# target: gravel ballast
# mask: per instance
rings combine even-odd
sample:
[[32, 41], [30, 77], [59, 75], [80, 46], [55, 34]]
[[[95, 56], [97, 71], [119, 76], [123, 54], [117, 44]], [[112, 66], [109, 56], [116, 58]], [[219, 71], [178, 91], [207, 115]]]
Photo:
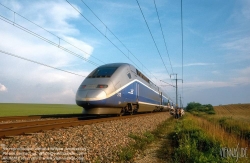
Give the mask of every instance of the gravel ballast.
[[141, 135], [147, 131], [153, 131], [161, 123], [171, 116], [168, 112], [162, 112], [159, 114], [150, 114], [146, 116], [137, 117], [106, 122], [99, 123], [88, 125], [55, 130], [46, 131], [41, 133], [37, 133], [29, 135], [17, 136], [10, 138], [0, 140], [0, 162], [19, 162], [21, 161], [26, 162], [32, 160], [32, 162], [41, 162], [42, 160], [46, 162], [57, 162], [60, 160], [65, 163], [65, 160], [76, 162], [116, 162], [119, 158], [118, 153], [120, 148], [126, 146], [133, 140], [127, 136], [131, 133]]

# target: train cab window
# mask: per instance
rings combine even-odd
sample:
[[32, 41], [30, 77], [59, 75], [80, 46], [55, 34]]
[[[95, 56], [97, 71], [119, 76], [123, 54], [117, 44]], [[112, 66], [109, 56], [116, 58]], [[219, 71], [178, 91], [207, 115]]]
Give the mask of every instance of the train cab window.
[[136, 69], [137, 75], [139, 76], [144, 80], [149, 83], [150, 81], [147, 77], [143, 75], [140, 71]]
[[129, 72], [127, 75], [130, 80], [131, 78], [131, 74]]
[[114, 72], [116, 71], [117, 67], [102, 67], [98, 68], [91, 73], [88, 77], [89, 78], [100, 78], [102, 77], [107, 78], [111, 77]]

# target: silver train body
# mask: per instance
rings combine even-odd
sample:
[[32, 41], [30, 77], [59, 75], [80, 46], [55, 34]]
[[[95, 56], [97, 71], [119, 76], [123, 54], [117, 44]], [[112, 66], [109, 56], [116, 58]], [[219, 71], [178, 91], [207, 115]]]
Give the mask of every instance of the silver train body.
[[153, 83], [151, 81], [132, 65], [125, 63], [114, 63], [101, 66], [97, 68], [89, 74], [81, 84], [77, 91], [76, 96], [76, 101], [77, 105], [83, 107], [83, 114], [123, 114], [127, 112], [131, 114], [137, 112], [149, 112], [156, 111], [169, 110], [171, 105], [173, 105], [172, 101], [162, 92], [160, 88]]

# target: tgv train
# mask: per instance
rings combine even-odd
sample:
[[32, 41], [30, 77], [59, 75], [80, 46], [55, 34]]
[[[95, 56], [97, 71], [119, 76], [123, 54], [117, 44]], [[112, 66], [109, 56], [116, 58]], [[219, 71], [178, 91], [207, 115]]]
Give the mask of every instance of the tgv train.
[[151, 81], [132, 65], [125, 63], [112, 63], [110, 64], [103, 65], [97, 68], [89, 74], [81, 84], [77, 91], [76, 96], [76, 101], [77, 105], [83, 107], [83, 114], [121, 114], [128, 113], [132, 114], [136, 112], [147, 112], [167, 110], [173, 105], [172, 101], [163, 93], [161, 89], [151, 82]]

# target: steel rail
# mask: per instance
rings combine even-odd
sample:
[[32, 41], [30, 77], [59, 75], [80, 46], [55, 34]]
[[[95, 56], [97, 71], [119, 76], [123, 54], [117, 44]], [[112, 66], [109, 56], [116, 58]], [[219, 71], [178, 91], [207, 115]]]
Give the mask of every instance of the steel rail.
[[0, 117], [0, 122], [3, 121], [20, 120], [26, 120], [35, 119], [39, 119], [42, 117], [40, 116], [8, 116], [6, 117]]
[[20, 120], [30, 120], [35, 119], [33, 120], [37, 119], [50, 118], [62, 118], [77, 117], [83, 116], [83, 114], [52, 114], [50, 115], [38, 115], [22, 116], [12, 116], [0, 117], [0, 122], [5, 121]]
[[[138, 117], [143, 116], [148, 116], [154, 114], [160, 114], [160, 112], [156, 112], [158, 113], [140, 114], [132, 115], [128, 116], [116, 117], [100, 118], [96, 119], [80, 120], [79, 118], [62, 119], [54, 120], [34, 121], [31, 122], [9, 123], [14, 125], [1, 124], [0, 125], [0, 138], [4, 138], [6, 137], [27, 134], [49, 130], [64, 128], [71, 127], [87, 125], [97, 123], [105, 122], [109, 121], [125, 119]], [[5, 128], [7, 127], [12, 127], [10, 128]], [[52, 123], [50, 122], [55, 121]], [[41, 123], [41, 124], [38, 123], [42, 122]], [[24, 125], [29, 125], [27, 126]]]
[[69, 122], [78, 121], [78, 118], [65, 118], [63, 119], [46, 120], [32, 121], [18, 122], [8, 123], [0, 124], [0, 130], [3, 129], [13, 128], [22, 127], [31, 126], [42, 125], [51, 124], [60, 123]]

